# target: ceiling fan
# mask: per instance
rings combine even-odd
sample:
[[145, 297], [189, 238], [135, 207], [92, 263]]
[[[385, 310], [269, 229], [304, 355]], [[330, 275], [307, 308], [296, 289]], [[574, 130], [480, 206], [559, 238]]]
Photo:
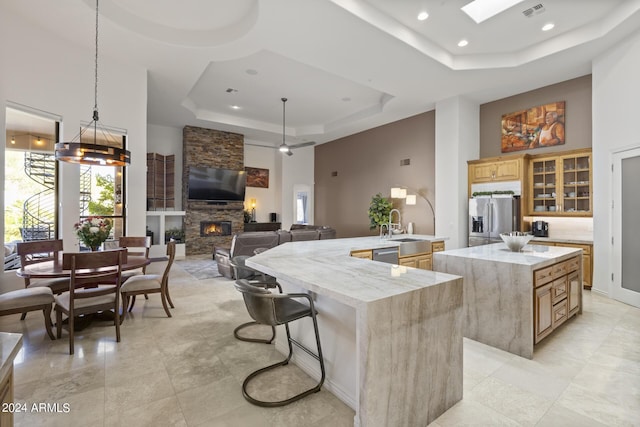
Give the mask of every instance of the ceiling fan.
[[292, 156], [293, 154], [292, 150], [295, 149], [315, 145], [316, 143], [315, 141], [311, 141], [295, 144], [288, 145], [285, 141], [285, 106], [288, 99], [283, 97], [281, 100], [283, 103], [283, 118], [282, 139], [282, 143], [277, 147], [270, 146], [258, 144], [248, 143], [246, 144], [260, 147], [277, 148], [280, 152], [289, 156]]

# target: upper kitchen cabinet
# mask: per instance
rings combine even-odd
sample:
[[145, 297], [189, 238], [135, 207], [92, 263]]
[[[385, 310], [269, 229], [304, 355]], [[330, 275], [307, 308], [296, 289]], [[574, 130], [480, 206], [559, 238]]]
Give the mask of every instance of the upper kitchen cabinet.
[[522, 176], [524, 156], [519, 156], [514, 158], [500, 157], [469, 161], [469, 184], [499, 181], [516, 181], [521, 180]]
[[528, 208], [530, 215], [575, 216], [592, 216], [592, 193], [591, 148], [563, 153], [559, 155], [532, 156], [529, 162], [529, 198]]

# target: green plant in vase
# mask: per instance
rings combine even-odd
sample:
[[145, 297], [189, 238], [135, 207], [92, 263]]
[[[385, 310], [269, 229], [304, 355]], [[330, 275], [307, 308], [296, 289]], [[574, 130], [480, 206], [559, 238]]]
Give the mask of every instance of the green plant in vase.
[[387, 198], [382, 196], [381, 193], [379, 193], [372, 197], [368, 212], [368, 214], [370, 221], [369, 229], [374, 229], [378, 228], [381, 224], [388, 224], [389, 220], [389, 214], [393, 206], [391, 201]]
[[179, 228], [170, 228], [165, 231], [165, 242], [174, 241], [178, 243], [182, 243], [184, 242], [185, 234], [183, 229]]

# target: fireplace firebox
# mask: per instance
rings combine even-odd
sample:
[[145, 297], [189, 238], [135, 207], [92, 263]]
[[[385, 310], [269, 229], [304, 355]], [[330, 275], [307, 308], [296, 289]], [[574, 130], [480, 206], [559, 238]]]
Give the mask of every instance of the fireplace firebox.
[[221, 236], [227, 236], [231, 235], [232, 231], [232, 221], [200, 221], [200, 237]]

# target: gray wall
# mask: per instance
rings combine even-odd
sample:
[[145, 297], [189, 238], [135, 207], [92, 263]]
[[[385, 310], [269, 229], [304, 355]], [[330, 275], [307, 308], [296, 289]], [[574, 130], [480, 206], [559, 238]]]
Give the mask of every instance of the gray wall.
[[[379, 192], [388, 197], [392, 186], [397, 185], [409, 186], [421, 191], [434, 204], [435, 174], [435, 110], [424, 113], [315, 147], [315, 224], [328, 225], [335, 227], [339, 237], [365, 236], [376, 232], [369, 230], [368, 208], [372, 196]], [[407, 207], [403, 201], [396, 200], [395, 204], [402, 211], [402, 223], [415, 222], [415, 233], [433, 234], [433, 216], [425, 200], [418, 197], [417, 205]], [[410, 166], [400, 166], [401, 159], [410, 159]], [[332, 172], [337, 172], [337, 176], [332, 176]]]
[[592, 147], [592, 79], [591, 74], [581, 77], [541, 88], [485, 104], [480, 106], [480, 158], [501, 156], [501, 121], [502, 115], [536, 106], [558, 101], [566, 101], [565, 123], [566, 139], [565, 144], [557, 146], [540, 148], [505, 154], [515, 154], [519, 153], [536, 154]]

